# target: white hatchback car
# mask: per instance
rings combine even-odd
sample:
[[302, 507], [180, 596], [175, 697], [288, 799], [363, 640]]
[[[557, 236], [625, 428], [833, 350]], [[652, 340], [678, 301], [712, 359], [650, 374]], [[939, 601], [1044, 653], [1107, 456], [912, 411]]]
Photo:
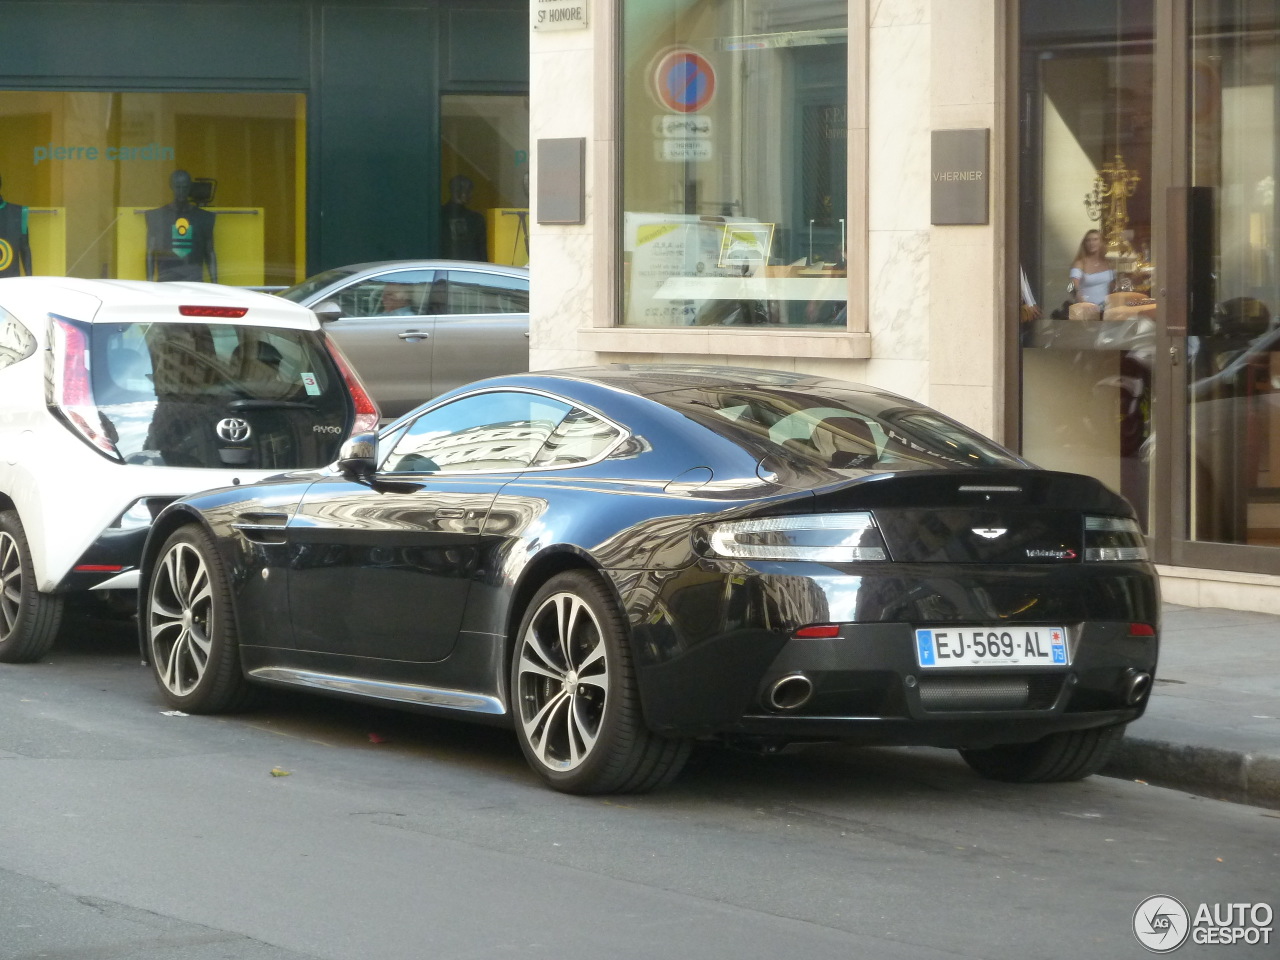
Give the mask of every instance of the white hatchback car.
[[140, 552], [153, 517], [173, 499], [208, 488], [250, 482], [288, 470], [317, 468], [333, 462], [348, 435], [375, 430], [380, 413], [351, 367], [310, 310], [276, 297], [217, 285], [29, 277], [0, 279], [0, 662], [31, 662], [46, 654], [60, 626], [65, 597], [81, 591], [136, 591]]

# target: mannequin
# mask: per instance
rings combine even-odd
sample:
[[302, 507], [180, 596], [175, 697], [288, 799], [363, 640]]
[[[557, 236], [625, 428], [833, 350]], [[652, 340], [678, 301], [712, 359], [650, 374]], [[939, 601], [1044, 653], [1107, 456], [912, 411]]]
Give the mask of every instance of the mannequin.
[[169, 180], [174, 199], [169, 204], [146, 212], [147, 236], [147, 279], [165, 281], [202, 281], [207, 267], [210, 282], [217, 282], [217, 268], [213, 236], [215, 215], [191, 203], [189, 199], [192, 178], [186, 170], [175, 170]]
[[450, 200], [441, 208], [441, 241], [444, 258], [470, 260], [483, 262], [488, 260], [486, 228], [484, 216], [468, 207], [474, 185], [472, 179], [459, 174], [449, 181]]
[[6, 202], [0, 193], [0, 277], [10, 277], [22, 275], [32, 276], [32, 257], [29, 240], [28, 219], [28, 207]]

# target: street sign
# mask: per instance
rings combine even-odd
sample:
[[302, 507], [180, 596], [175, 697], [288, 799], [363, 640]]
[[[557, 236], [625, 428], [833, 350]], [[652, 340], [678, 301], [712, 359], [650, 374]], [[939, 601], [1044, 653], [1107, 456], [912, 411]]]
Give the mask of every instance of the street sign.
[[694, 113], [707, 107], [713, 100], [716, 88], [716, 78], [714, 69], [705, 57], [693, 50], [682, 49], [669, 52], [658, 60], [654, 73], [655, 91], [659, 101], [666, 108], [676, 113], [685, 114]]
[[536, 0], [535, 8], [531, 11], [533, 20], [532, 28], [536, 31], [586, 29], [588, 25], [588, 0]]

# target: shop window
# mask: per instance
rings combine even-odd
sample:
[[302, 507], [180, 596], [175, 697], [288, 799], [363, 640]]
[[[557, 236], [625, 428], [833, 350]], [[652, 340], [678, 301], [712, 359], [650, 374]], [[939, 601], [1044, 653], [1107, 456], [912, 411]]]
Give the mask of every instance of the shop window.
[[444, 95], [441, 102], [441, 148], [442, 200], [440, 230], [440, 251], [445, 258], [523, 266], [528, 264], [529, 151], [529, 105], [527, 95]]
[[847, 324], [849, 225], [847, 212], [849, 12], [846, 0], [643, 0], [623, 4], [622, 223], [622, 315], [624, 324], [655, 327], [738, 326], [844, 328]]
[[1152, 248], [1153, 19], [1151, 6], [1099, 0], [1081, 5], [1082, 15], [1063, 19], [1057, 0], [1025, 0], [1021, 5], [1022, 152], [1021, 265], [1022, 452], [1040, 466], [1091, 474], [1133, 501], [1145, 523], [1152, 453], [1151, 420], [1152, 359], [1157, 331]]
[[[0, 91], [0, 230], [23, 237], [30, 248], [30, 272], [39, 275], [132, 279], [202, 279], [243, 286], [285, 286], [301, 280], [305, 271], [305, 97], [297, 93], [228, 93]], [[28, 272], [26, 263], [16, 256], [0, 276]]]

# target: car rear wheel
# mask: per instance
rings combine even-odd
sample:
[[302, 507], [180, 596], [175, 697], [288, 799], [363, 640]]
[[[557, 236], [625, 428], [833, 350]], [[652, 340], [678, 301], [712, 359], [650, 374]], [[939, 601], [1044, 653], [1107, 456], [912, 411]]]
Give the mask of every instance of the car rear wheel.
[[146, 589], [146, 642], [153, 673], [168, 704], [190, 713], [219, 713], [238, 709], [246, 703], [252, 690], [242, 673], [230, 591], [214, 542], [204, 530], [191, 524], [174, 532], [162, 546]]
[[600, 580], [588, 572], [575, 570], [556, 575], [536, 594], [522, 621], [512, 661], [511, 686], [517, 733], [523, 751], [532, 768], [554, 789], [573, 794], [640, 793], [673, 780], [689, 757], [690, 741], [660, 737], [650, 732], [644, 724], [622, 617]]
[[0, 515], [0, 662], [27, 663], [38, 661], [47, 654], [53, 643], [61, 623], [64, 603], [63, 596], [38, 592], [28, 542], [23, 527], [15, 511], [2, 511]]
[[960, 750], [961, 756], [969, 766], [982, 776], [993, 780], [1028, 783], [1043, 782], [1063, 782], [1083, 779], [1099, 771], [1107, 762], [1124, 734], [1125, 724], [1056, 733], [1029, 744], [1011, 744], [976, 750]]

